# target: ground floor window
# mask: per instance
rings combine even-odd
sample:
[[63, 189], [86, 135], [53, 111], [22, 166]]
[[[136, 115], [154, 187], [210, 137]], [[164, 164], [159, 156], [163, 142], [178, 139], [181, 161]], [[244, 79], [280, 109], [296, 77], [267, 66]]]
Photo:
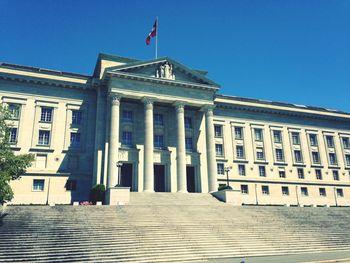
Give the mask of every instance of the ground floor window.
[[33, 191], [44, 191], [44, 187], [45, 181], [44, 179], [34, 179], [33, 182], [33, 188], [32, 186]]
[[289, 194], [289, 188], [286, 186], [282, 186], [282, 195], [288, 196]]
[[319, 188], [319, 193], [321, 197], [326, 197], [326, 189], [324, 188]]
[[241, 185], [241, 193], [244, 194], [248, 194], [249, 193], [248, 186], [249, 185]]
[[262, 194], [265, 195], [269, 195], [269, 186], [263, 185], [262, 188]]
[[308, 196], [308, 191], [307, 187], [301, 187], [301, 195], [304, 196]]
[[336, 191], [337, 197], [344, 197], [343, 189], [339, 188], [337, 188]]

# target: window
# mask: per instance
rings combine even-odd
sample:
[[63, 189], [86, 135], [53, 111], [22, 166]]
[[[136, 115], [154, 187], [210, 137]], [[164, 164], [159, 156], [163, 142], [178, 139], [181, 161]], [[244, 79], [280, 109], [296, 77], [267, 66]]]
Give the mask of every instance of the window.
[[284, 161], [283, 150], [281, 149], [275, 149], [276, 155], [276, 161], [282, 162]]
[[298, 168], [297, 171], [299, 180], [300, 179], [305, 179], [304, 173], [304, 169], [302, 168]]
[[318, 180], [322, 180], [322, 173], [320, 169], [316, 169], [315, 172], [317, 181]]
[[307, 187], [301, 187], [301, 195], [304, 196], [308, 196], [308, 191]]
[[327, 147], [332, 148], [334, 147], [334, 141], [333, 136], [328, 136], [330, 135], [326, 136]]
[[333, 178], [335, 181], [339, 181], [340, 180], [339, 177], [339, 172], [337, 170], [333, 170]]
[[337, 197], [344, 197], [343, 189], [339, 188], [338, 189], [337, 187], [336, 192]]
[[319, 188], [319, 195], [322, 197], [326, 197], [326, 189], [324, 188]]
[[312, 153], [312, 160], [314, 164], [319, 164], [320, 162], [320, 160], [319, 153], [314, 151]]
[[70, 147], [76, 148], [80, 147], [81, 138], [80, 133], [72, 132], [71, 131], [70, 138]]
[[257, 160], [264, 160], [264, 153], [263, 148], [257, 148], [256, 150]]
[[282, 178], [286, 178], [286, 175], [285, 170], [280, 168], [279, 173], [279, 177]]
[[133, 113], [132, 111], [124, 110], [122, 112], [122, 122], [133, 122]]
[[67, 180], [65, 187], [67, 191], [76, 191], [77, 183], [77, 181], [75, 180]]
[[273, 132], [274, 142], [277, 143], [281, 143], [282, 141], [281, 131], [275, 130]]
[[238, 167], [239, 175], [241, 176], [245, 176], [246, 174], [245, 165], [239, 164]]
[[342, 140], [343, 144], [343, 148], [345, 149], [349, 149], [350, 147], [350, 139], [346, 137], [343, 137]]
[[123, 131], [122, 134], [122, 145], [128, 146], [132, 146], [132, 132], [127, 131]]
[[294, 154], [295, 162], [297, 163], [301, 163], [303, 162], [302, 155], [301, 151], [299, 150], [294, 150]]
[[310, 145], [313, 146], [317, 146], [318, 144], [317, 139], [317, 135], [315, 134], [309, 134]]
[[282, 195], [287, 196], [289, 195], [289, 188], [286, 186], [282, 186]]
[[263, 139], [263, 134], [262, 129], [256, 129], [258, 128], [254, 129], [255, 141], [262, 141]]
[[239, 159], [244, 159], [244, 150], [243, 146], [236, 146], [236, 157]]
[[300, 136], [298, 132], [292, 132], [292, 144], [295, 145], [300, 145]]
[[53, 109], [52, 108], [42, 107], [41, 110], [41, 121], [44, 122], [52, 122], [52, 113]]
[[262, 194], [265, 195], [269, 195], [269, 186], [267, 186], [263, 185], [262, 188]]
[[244, 194], [249, 194], [249, 192], [248, 185], [241, 185], [241, 193]]
[[73, 110], [72, 113], [72, 124], [75, 125], [80, 125], [82, 120], [82, 112], [77, 110]]
[[218, 156], [223, 156], [223, 145], [221, 144], [215, 144], [216, 154]]
[[336, 165], [337, 163], [337, 161], [335, 153], [329, 153], [329, 157], [330, 165]]
[[185, 124], [185, 128], [187, 128], [191, 129], [192, 127], [192, 121], [191, 117], [186, 117], [184, 118]]
[[10, 118], [16, 120], [18, 120], [20, 117], [20, 113], [21, 105], [17, 104], [9, 104], [8, 106], [8, 110], [10, 114]]
[[191, 137], [186, 137], [185, 140], [185, 147], [187, 151], [192, 151], [193, 149], [193, 141]]
[[241, 127], [235, 127], [235, 139], [243, 139], [243, 128]]
[[222, 126], [220, 125], [214, 125], [215, 137], [220, 137], [220, 139], [223, 135], [222, 130]]
[[350, 166], [350, 155], [348, 154], [345, 155], [346, 166]]
[[34, 179], [33, 182], [33, 186], [32, 190], [35, 191], [44, 191], [44, 182], [46, 182], [42, 179]]
[[217, 174], [220, 175], [224, 175], [224, 164], [222, 163], [217, 163]]
[[17, 128], [10, 128], [9, 143], [15, 144], [17, 141]]
[[164, 146], [164, 144], [163, 135], [154, 135], [154, 147], [157, 148], [163, 148]]
[[266, 177], [266, 170], [265, 166], [259, 166], [259, 176], [264, 177]]
[[40, 130], [39, 131], [39, 137], [38, 144], [41, 145], [49, 145], [50, 141], [50, 131]]
[[163, 115], [161, 114], [154, 114], [154, 124], [157, 125], [163, 126], [164, 122], [163, 119]]

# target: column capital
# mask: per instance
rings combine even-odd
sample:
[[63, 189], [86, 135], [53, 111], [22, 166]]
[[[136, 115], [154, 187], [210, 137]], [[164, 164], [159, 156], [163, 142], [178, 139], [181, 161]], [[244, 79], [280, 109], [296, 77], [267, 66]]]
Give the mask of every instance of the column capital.
[[213, 115], [213, 111], [215, 107], [215, 105], [204, 105], [201, 109], [201, 111], [204, 111], [206, 115], [212, 116]]
[[111, 101], [111, 105], [115, 105], [119, 106], [120, 104], [121, 95], [116, 93], [111, 93], [110, 92], [109, 97]]
[[184, 112], [185, 103], [181, 101], [177, 101], [172, 104], [174, 105], [177, 112]]
[[154, 104], [155, 99], [151, 97], [144, 97], [142, 98], [142, 102], [143, 102], [146, 109], [151, 109], [153, 106], [153, 102]]

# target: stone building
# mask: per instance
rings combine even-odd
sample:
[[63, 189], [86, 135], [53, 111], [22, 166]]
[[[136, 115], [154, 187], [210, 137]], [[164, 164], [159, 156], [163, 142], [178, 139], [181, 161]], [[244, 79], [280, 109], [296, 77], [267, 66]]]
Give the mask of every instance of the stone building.
[[205, 71], [191, 69], [169, 58], [165, 58], [143, 61], [104, 54], [99, 54], [93, 75], [89, 76], [4, 63], [0, 64], [0, 103], [7, 105], [14, 117], [7, 122], [11, 125], [10, 143], [16, 153], [34, 153], [35, 162], [20, 179], [12, 182], [15, 195], [12, 204], [70, 203], [74, 201], [88, 200], [90, 188], [96, 184], [105, 184], [108, 188], [119, 184], [131, 187], [131, 191], [146, 192], [215, 192], [220, 184], [227, 184], [227, 175], [232, 189], [241, 191], [242, 202], [246, 204], [327, 205], [350, 205], [350, 113], [316, 107], [243, 98], [218, 94], [219, 85], [207, 78]]

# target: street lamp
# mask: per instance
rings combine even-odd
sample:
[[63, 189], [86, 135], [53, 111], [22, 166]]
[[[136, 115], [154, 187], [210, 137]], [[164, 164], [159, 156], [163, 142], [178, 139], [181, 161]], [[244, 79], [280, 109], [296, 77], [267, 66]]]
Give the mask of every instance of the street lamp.
[[229, 186], [229, 175], [228, 174], [229, 172], [232, 168], [232, 166], [227, 166], [229, 167], [225, 167], [224, 170], [226, 172], [227, 180], [227, 186]]
[[117, 186], [121, 186], [121, 168], [123, 164], [122, 162], [118, 161], [116, 164], [116, 165], [118, 169], [118, 181]]

